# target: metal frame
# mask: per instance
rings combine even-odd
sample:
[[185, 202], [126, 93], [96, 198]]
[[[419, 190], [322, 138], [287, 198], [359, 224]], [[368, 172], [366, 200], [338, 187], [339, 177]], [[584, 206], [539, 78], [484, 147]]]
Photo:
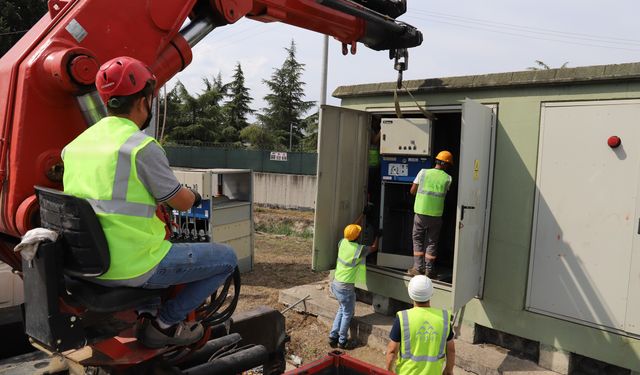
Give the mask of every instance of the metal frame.
[[[490, 152], [489, 178], [487, 188], [487, 206], [485, 212], [485, 221], [483, 237], [483, 244], [481, 268], [482, 269], [480, 283], [479, 293], [477, 298], [483, 298], [485, 280], [489, 237], [494, 175], [496, 144], [499, 104], [494, 102], [490, 103], [485, 103], [479, 102], [483, 105], [490, 108], [493, 113]], [[389, 271], [386, 267], [369, 264], [368, 269], [396, 279], [408, 281], [410, 278], [403, 274], [397, 271]], [[431, 112], [436, 113], [459, 113], [462, 115], [462, 104], [450, 105], [429, 106], [425, 107]], [[375, 114], [385, 115], [386, 114], [395, 115], [395, 108], [391, 107], [366, 107], [365, 111]], [[437, 289], [452, 292], [454, 288], [452, 283], [446, 283], [434, 280], [434, 284]], [[417, 106], [402, 108], [403, 113], [417, 114], [421, 113]], [[384, 206], [384, 182], [381, 191], [381, 206]], [[383, 210], [381, 210], [379, 219], [381, 224], [383, 219]]]

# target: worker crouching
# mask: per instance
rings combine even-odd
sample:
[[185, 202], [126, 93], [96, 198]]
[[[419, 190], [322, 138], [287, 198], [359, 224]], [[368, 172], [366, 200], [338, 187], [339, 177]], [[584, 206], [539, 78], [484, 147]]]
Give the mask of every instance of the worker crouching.
[[[355, 286], [355, 282], [366, 283], [366, 257], [371, 254], [377, 251], [378, 237], [371, 246], [366, 246], [358, 243], [357, 241], [360, 236], [362, 229], [359, 224], [350, 224], [344, 228], [344, 237], [338, 244], [338, 254], [333, 282], [331, 284], [331, 291], [338, 301], [339, 305], [329, 337], [329, 345], [335, 348], [336, 346], [342, 349], [351, 349], [355, 346], [354, 342], [348, 340], [348, 332], [351, 320], [354, 314], [356, 301]], [[355, 223], [361, 223], [363, 215], [361, 215]]]
[[386, 361], [387, 369], [392, 371], [395, 360], [395, 372], [400, 375], [452, 375], [455, 362], [455, 348], [452, 318], [447, 310], [432, 308], [429, 303], [433, 293], [433, 286], [431, 280], [422, 274], [411, 278], [408, 287], [408, 293], [414, 304], [413, 308], [398, 312], [390, 333], [390, 339], [387, 349]]

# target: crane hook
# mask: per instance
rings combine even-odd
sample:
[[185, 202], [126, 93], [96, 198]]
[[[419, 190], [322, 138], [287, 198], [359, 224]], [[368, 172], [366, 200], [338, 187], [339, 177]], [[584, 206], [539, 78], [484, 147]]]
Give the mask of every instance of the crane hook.
[[394, 69], [398, 72], [397, 85], [398, 90], [402, 88], [403, 75], [403, 71], [408, 70], [408, 50], [405, 48], [390, 50], [390, 59], [394, 59]]

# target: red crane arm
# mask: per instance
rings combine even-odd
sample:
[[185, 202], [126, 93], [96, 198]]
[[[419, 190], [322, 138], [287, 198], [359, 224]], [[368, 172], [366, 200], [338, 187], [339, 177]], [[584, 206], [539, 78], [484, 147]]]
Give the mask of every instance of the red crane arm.
[[[61, 149], [90, 125], [106, 114], [104, 108], [95, 91], [94, 78], [100, 64], [118, 55], [135, 57], [151, 66], [162, 85], [192, 61], [191, 47], [214, 28], [233, 23], [244, 16], [263, 22], [282, 22], [329, 35], [354, 48], [357, 41], [377, 50], [388, 49], [403, 49], [421, 44], [422, 36], [415, 28], [394, 20], [394, 16], [385, 16], [361, 5], [354, 0], [48, 0], [49, 11], [0, 61], [0, 233], [17, 238], [38, 223], [38, 208], [34, 193], [34, 184], [61, 189]], [[0, 241], [0, 259], [19, 269], [19, 265], [7, 241]], [[381, 9], [390, 4], [396, 6], [405, 0], [366, 0], [367, 4], [379, 3]], [[187, 19], [192, 22], [183, 27]]]

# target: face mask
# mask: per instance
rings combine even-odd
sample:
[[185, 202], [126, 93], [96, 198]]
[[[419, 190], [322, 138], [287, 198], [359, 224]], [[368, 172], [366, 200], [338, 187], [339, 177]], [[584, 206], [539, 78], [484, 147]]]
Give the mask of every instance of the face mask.
[[147, 108], [148, 112], [146, 120], [145, 120], [140, 129], [140, 130], [144, 130], [149, 127], [152, 117], [152, 109], [151, 100], [147, 100], [149, 104], [148, 104]]

